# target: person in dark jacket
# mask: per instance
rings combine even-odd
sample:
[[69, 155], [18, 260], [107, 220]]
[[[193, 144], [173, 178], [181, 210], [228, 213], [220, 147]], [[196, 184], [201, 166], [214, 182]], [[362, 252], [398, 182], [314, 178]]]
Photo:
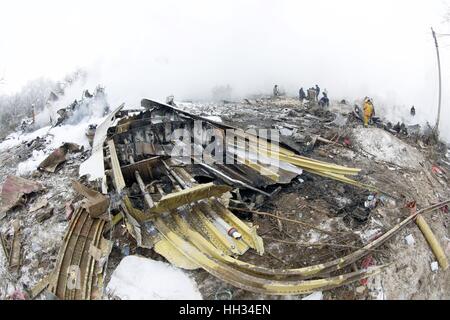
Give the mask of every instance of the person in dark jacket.
[[300, 88], [299, 93], [299, 99], [302, 106], [303, 104], [303, 102], [306, 97], [306, 95], [303, 88]]
[[278, 85], [275, 85], [273, 89], [273, 97], [277, 98], [278, 96], [279, 98], [280, 94], [279, 90]]
[[320, 93], [320, 88], [316, 83], [315, 88], [315, 89], [317, 93], [317, 94], [316, 96], [318, 101]]
[[319, 102], [319, 106], [323, 107], [327, 106], [328, 108], [329, 104], [329, 98], [328, 98], [326, 93], [324, 92], [323, 91], [323, 96], [320, 100]]

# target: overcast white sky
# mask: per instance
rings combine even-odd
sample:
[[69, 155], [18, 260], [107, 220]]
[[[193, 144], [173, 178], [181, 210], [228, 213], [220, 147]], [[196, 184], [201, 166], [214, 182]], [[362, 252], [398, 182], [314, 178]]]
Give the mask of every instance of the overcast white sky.
[[[3, 93], [16, 91], [29, 80], [43, 75], [57, 80], [77, 67], [83, 67], [91, 74], [91, 87], [100, 82], [104, 84], [115, 105], [123, 101], [137, 105], [142, 97], [162, 98], [173, 93], [178, 98], [208, 98], [214, 85], [230, 84], [237, 95], [265, 92], [270, 93], [274, 82], [293, 95], [300, 86], [308, 87], [316, 84], [327, 89], [332, 98], [356, 99], [362, 96], [373, 96], [378, 103], [388, 106], [399, 106], [403, 112], [413, 104], [417, 106], [419, 115], [433, 122], [437, 101], [436, 57], [429, 27], [433, 26], [441, 32], [449, 32], [449, 24], [442, 24], [446, 9], [443, 0], [343, 0], [285, 1], [252, 0], [244, 1], [226, 0], [112, 1], [2, 0], [0, 6], [0, 75], [6, 79], [0, 89]], [[450, 48], [450, 37], [441, 39], [445, 89], [450, 85]], [[443, 90], [445, 109], [450, 110], [450, 90]], [[443, 129], [450, 138], [448, 122]]]

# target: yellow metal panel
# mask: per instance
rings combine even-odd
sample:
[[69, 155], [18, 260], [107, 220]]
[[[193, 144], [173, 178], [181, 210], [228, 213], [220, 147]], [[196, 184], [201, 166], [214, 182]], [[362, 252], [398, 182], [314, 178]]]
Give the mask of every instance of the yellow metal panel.
[[161, 239], [155, 244], [154, 249], [156, 252], [164, 257], [173, 265], [180, 268], [188, 270], [194, 270], [200, 268], [200, 266], [189, 260], [185, 258], [185, 256], [180, 253], [171, 243], [164, 239]]
[[120, 194], [125, 187], [125, 182], [122, 173], [115, 146], [114, 142], [111, 138], [107, 143], [108, 144], [111, 160], [113, 174], [114, 182], [116, 188], [116, 192]]
[[[267, 294], [282, 295], [302, 294], [312, 292], [318, 290], [329, 289], [365, 278], [381, 272], [384, 267], [376, 267], [366, 270], [335, 277], [325, 279], [298, 281], [290, 281], [270, 280], [265, 278], [247, 274], [229, 265], [222, 263], [215, 259], [219, 258], [215, 253], [215, 258], [203, 252], [215, 252], [213, 246], [207, 241], [203, 241], [199, 234], [189, 229], [186, 230], [187, 234], [183, 238], [178, 235], [167, 226], [161, 218], [157, 218], [155, 222], [155, 226], [163, 236], [167, 240], [188, 259], [199, 265], [204, 269], [216, 277], [237, 287], [254, 292]], [[193, 243], [198, 247], [196, 248]], [[197, 249], [202, 248], [202, 250]]]
[[155, 213], [161, 213], [169, 211], [194, 202], [203, 199], [221, 195], [232, 190], [232, 188], [228, 186], [222, 185], [218, 186], [211, 183], [199, 185], [163, 196], [160, 201], [156, 203], [154, 207], [150, 209], [150, 212]]

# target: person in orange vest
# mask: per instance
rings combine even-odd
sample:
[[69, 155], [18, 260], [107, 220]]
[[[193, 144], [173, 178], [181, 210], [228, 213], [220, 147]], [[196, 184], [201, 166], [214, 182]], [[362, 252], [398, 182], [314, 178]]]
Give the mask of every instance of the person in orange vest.
[[371, 121], [372, 118], [375, 114], [375, 112], [372, 100], [370, 98], [366, 97], [364, 101], [363, 112], [363, 116], [364, 126], [367, 127]]

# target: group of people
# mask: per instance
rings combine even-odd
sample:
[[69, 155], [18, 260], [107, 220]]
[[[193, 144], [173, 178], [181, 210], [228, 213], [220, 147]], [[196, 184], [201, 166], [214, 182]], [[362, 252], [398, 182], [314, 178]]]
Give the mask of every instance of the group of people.
[[[305, 92], [303, 88], [300, 88], [299, 93], [299, 99], [302, 105], [305, 100], [312, 101], [318, 103], [321, 107], [329, 106], [329, 102], [328, 93], [326, 89], [322, 92], [322, 97], [319, 101], [319, 96], [321, 91], [320, 87], [317, 85], [314, 86], [316, 87], [312, 87], [308, 89], [307, 94]], [[274, 85], [273, 92], [273, 97], [276, 98], [280, 97], [280, 92], [279, 87], [278, 85]]]
[[[299, 99], [301, 104], [303, 105], [304, 101], [307, 100], [311, 102], [316, 102], [319, 106], [323, 107], [327, 107], [331, 104], [328, 97], [328, 93], [326, 89], [322, 92], [322, 96], [319, 101], [318, 98], [321, 92], [320, 86], [316, 85], [308, 89], [306, 93], [302, 86], [299, 90]], [[362, 116], [361, 111], [358, 106], [359, 112], [359, 117], [362, 118], [365, 127], [367, 127], [373, 122], [373, 118], [375, 115], [375, 111], [374, 104], [372, 99], [366, 96], [364, 99], [363, 105]], [[280, 93], [278, 85], [274, 85], [273, 92], [274, 97], [279, 97]], [[414, 105], [410, 112], [412, 116], [415, 116], [416, 112]]]
[[318, 102], [319, 106], [323, 107], [328, 106], [329, 106], [329, 102], [328, 93], [326, 89], [322, 92], [323, 97], [319, 100], [318, 98], [321, 90], [319, 86], [316, 83], [315, 87], [312, 87], [307, 90], [308, 94], [306, 94], [303, 88], [304, 87], [300, 88], [299, 93], [299, 99], [302, 105], [305, 99], [311, 101]]
[[[368, 125], [373, 123], [373, 119], [375, 116], [375, 111], [374, 104], [372, 99], [368, 97], [365, 97], [363, 107], [362, 118], [360, 112], [359, 114], [363, 121], [365, 127], [368, 127]], [[415, 106], [412, 106], [410, 110], [410, 114], [413, 118], [416, 114], [416, 110]], [[400, 123], [396, 125], [399, 128], [393, 128], [398, 132], [399, 132], [404, 129], [400, 128]], [[357, 108], [359, 109], [359, 108], [356, 104], [355, 107], [355, 112], [358, 113]]]

